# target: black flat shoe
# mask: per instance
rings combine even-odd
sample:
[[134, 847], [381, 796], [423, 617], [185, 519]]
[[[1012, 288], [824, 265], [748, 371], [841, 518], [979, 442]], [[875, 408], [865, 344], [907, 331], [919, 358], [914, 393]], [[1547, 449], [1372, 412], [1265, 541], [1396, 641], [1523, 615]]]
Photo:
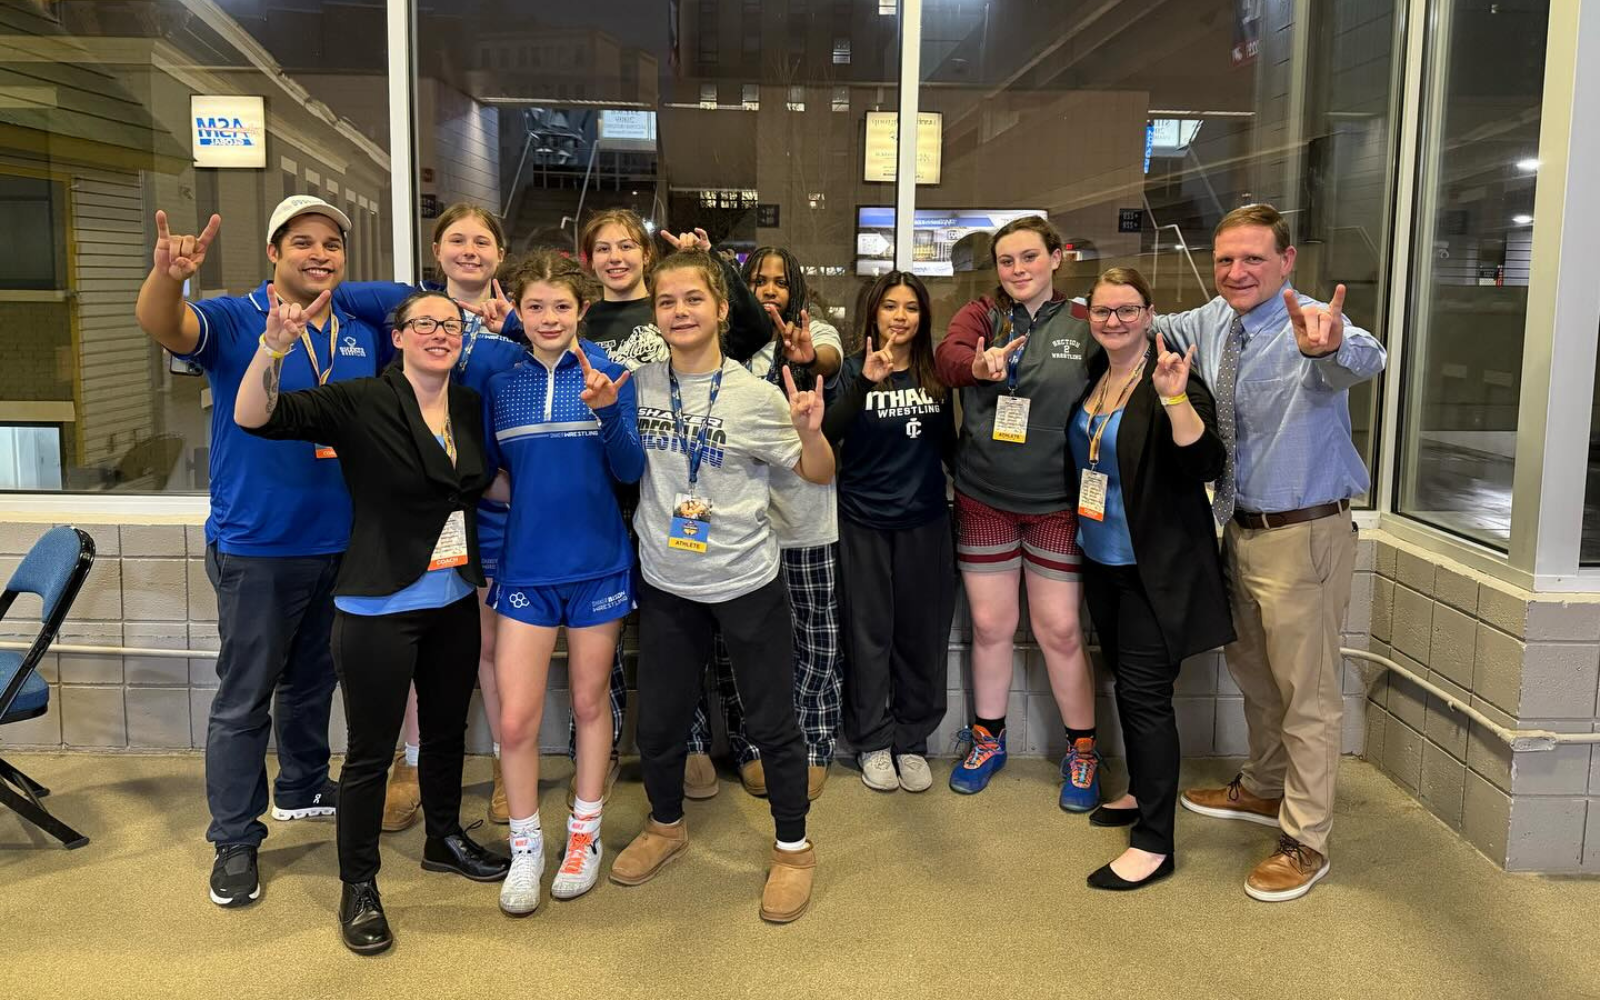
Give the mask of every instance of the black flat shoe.
[[1115, 808], [1107, 806], [1101, 806], [1093, 811], [1089, 817], [1090, 826], [1101, 827], [1122, 827], [1129, 826], [1135, 823], [1140, 815], [1137, 807], [1123, 808]]
[[1122, 878], [1113, 871], [1109, 863], [1087, 876], [1088, 887], [1112, 891], [1126, 891], [1138, 889], [1162, 880], [1172, 875], [1176, 869], [1173, 855], [1168, 855], [1150, 875], [1139, 881], [1129, 881]]
[[444, 838], [426, 838], [421, 866], [427, 871], [450, 872], [474, 881], [485, 882], [502, 881], [509, 872], [511, 863], [509, 858], [489, 851], [474, 841], [463, 830]]
[[344, 883], [339, 913], [341, 936], [346, 947], [359, 954], [376, 954], [389, 948], [393, 942], [393, 937], [386, 919], [375, 883], [375, 881]]

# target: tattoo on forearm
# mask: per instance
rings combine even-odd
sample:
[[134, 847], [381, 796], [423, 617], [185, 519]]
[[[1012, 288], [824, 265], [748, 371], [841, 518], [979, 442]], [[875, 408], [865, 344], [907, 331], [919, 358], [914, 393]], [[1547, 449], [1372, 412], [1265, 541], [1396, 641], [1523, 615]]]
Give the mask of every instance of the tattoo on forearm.
[[265, 411], [269, 418], [274, 411], [278, 400], [282, 361], [282, 359], [274, 359], [264, 373], [262, 385], [266, 395]]

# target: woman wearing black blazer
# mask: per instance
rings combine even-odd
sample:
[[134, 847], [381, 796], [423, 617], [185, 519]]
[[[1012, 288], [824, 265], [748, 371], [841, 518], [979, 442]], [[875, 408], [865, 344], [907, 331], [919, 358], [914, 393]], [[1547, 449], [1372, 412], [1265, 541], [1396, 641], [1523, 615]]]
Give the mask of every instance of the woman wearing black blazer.
[[1072, 412], [1068, 433], [1079, 497], [1079, 541], [1085, 553], [1084, 576], [1087, 603], [1107, 666], [1115, 677], [1115, 694], [1130, 771], [1129, 793], [1090, 814], [1096, 826], [1132, 826], [1128, 851], [1087, 877], [1090, 887], [1117, 890], [1134, 889], [1169, 876], [1175, 870], [1173, 835], [1180, 753], [1172, 696], [1182, 658], [1230, 642], [1234, 636], [1218, 554], [1216, 528], [1204, 484], [1222, 474], [1226, 450], [1217, 432], [1212, 395], [1191, 366], [1193, 349], [1184, 357], [1168, 351], [1160, 338], [1150, 343], [1151, 291], [1144, 277], [1134, 269], [1113, 268], [1100, 275], [1087, 301], [1091, 332], [1100, 348], [1089, 360], [1090, 385]]
[[240, 385], [234, 408], [237, 424], [266, 438], [304, 440], [338, 461], [354, 507], [351, 540], [336, 582], [332, 654], [344, 694], [349, 746], [341, 775], [337, 838], [342, 889], [340, 928], [346, 945], [361, 954], [382, 951], [393, 942], [375, 883], [387, 775], [412, 682], [417, 688], [421, 741], [419, 775], [427, 835], [421, 864], [429, 870], [454, 872], [479, 882], [503, 879], [510, 863], [473, 842], [460, 827], [459, 816], [466, 721], [477, 665], [480, 632], [475, 588], [485, 585], [476, 538], [477, 503], [495, 476], [485, 459], [482, 402], [476, 392], [449, 379], [461, 349], [462, 316], [459, 307], [441, 292], [418, 292], [396, 307], [392, 338], [401, 360], [378, 376], [279, 395], [278, 380], [284, 357], [302, 341], [307, 320], [326, 304], [326, 293], [306, 311], [281, 303], [271, 313], [258, 351]]

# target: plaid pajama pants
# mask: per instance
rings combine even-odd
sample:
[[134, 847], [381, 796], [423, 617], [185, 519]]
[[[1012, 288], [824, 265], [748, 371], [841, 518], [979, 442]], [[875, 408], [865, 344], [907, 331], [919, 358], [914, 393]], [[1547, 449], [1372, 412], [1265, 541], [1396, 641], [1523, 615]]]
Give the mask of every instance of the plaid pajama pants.
[[[842, 654], [834, 546], [827, 545], [781, 551], [781, 566], [792, 609], [794, 637], [794, 701], [797, 719], [807, 744], [808, 763], [813, 766], [828, 766], [834, 756], [835, 736], [842, 714]], [[740, 765], [759, 758], [759, 751], [744, 737], [742, 710], [727, 652], [719, 632], [715, 640], [714, 677], [732, 748]], [[707, 701], [702, 693], [688, 741], [691, 753], [708, 753], [712, 744]]]

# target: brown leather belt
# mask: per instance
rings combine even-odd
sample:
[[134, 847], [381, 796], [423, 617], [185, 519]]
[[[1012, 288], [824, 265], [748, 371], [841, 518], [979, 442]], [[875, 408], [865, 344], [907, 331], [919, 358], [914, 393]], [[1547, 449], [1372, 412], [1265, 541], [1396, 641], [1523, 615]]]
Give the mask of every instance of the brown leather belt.
[[1349, 509], [1349, 499], [1342, 499], [1338, 501], [1285, 512], [1263, 513], [1236, 510], [1232, 519], [1242, 527], [1254, 529], [1271, 529], [1315, 520], [1341, 513]]

